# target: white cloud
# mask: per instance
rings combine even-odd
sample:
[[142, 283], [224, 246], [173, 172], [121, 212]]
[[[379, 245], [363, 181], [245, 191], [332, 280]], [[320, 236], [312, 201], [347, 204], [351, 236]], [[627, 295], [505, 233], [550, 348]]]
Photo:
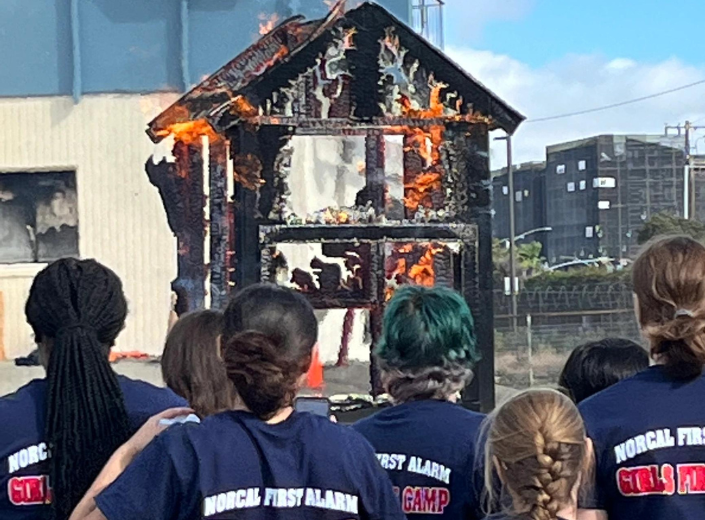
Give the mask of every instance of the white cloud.
[[446, 0], [446, 7], [445, 26], [448, 39], [463, 42], [467, 45], [477, 44], [481, 40], [484, 27], [490, 21], [515, 21], [524, 18], [533, 8], [536, 0]]
[[[508, 56], [469, 48], [446, 48], [450, 56], [490, 89], [530, 119], [546, 117], [603, 106], [649, 95], [705, 79], [705, 68], [688, 65], [675, 58], [657, 63], [641, 63], [622, 58], [610, 60], [594, 55], [570, 55], [539, 68], [533, 68]], [[514, 139], [515, 162], [544, 159], [546, 145], [602, 134], [617, 133], [654, 134], [663, 133], [665, 123], [674, 124], [702, 119], [705, 125], [705, 84], [692, 88], [630, 105], [596, 113], [551, 121], [522, 124]], [[504, 143], [494, 143], [492, 156], [492, 168], [505, 166]], [[705, 140], [700, 140], [700, 153], [705, 153]]]

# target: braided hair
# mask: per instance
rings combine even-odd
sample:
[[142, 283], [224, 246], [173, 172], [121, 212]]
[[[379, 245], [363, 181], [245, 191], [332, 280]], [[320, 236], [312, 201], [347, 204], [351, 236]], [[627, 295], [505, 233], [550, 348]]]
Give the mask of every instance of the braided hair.
[[561, 510], [574, 505], [574, 494], [589, 466], [585, 429], [580, 414], [570, 398], [555, 390], [529, 390], [519, 394], [497, 409], [486, 424], [486, 442], [485, 465], [487, 493], [492, 497], [495, 481], [495, 470], [506, 491], [513, 499], [510, 515], [534, 520], [556, 520]]
[[115, 273], [93, 260], [62, 259], [51, 264], [37, 275], [32, 285], [25, 309], [27, 319], [47, 362], [46, 438], [51, 450], [50, 480], [53, 490], [53, 513], [57, 520], [67, 519], [114, 451], [129, 438], [131, 432], [122, 392], [116, 375], [110, 366], [108, 358], [110, 348], [124, 325], [127, 312], [127, 305], [120, 280]]

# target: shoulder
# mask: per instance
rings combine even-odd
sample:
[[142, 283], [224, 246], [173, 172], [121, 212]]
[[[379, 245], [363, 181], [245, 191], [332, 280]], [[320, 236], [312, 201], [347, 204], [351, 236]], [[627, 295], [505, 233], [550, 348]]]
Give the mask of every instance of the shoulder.
[[35, 379], [17, 390], [13, 393], [0, 397], [0, 414], [23, 411], [25, 413], [32, 409], [39, 408], [44, 409], [44, 405], [46, 400], [46, 380], [42, 379]]
[[150, 417], [167, 409], [177, 407], [183, 407], [188, 405], [186, 400], [177, 395], [170, 389], [158, 387], [144, 381], [134, 380], [121, 375], [118, 378], [123, 394], [126, 408], [134, 427], [137, 428]]
[[342, 448], [349, 450], [366, 451], [373, 453], [372, 447], [363, 435], [350, 426], [343, 425], [333, 422], [327, 418], [312, 414], [306, 413], [299, 413], [298, 421], [302, 424], [305, 434], [319, 439], [323, 442], [332, 450], [336, 450]]
[[363, 434], [378, 430], [388, 430], [391, 424], [396, 424], [407, 428], [416, 424], [426, 430], [437, 430], [467, 437], [474, 437], [480, 428], [486, 416], [482, 414], [469, 410], [460, 405], [443, 401], [426, 401], [422, 402], [412, 402], [398, 405], [383, 409], [373, 415], [354, 423], [353, 428]]
[[142, 380], [136, 380], [120, 375], [118, 379], [127, 404], [132, 401], [139, 401], [152, 404], [156, 406], [164, 406], [168, 407], [183, 406], [187, 404], [186, 400], [174, 393], [171, 389], [157, 386]]
[[660, 372], [656, 371], [652, 369], [648, 369], [633, 376], [617, 383], [579, 403], [578, 407], [586, 422], [597, 419], [610, 411], [617, 411], [621, 410], [626, 411], [634, 408], [636, 394], [641, 392], [648, 387], [659, 382]]

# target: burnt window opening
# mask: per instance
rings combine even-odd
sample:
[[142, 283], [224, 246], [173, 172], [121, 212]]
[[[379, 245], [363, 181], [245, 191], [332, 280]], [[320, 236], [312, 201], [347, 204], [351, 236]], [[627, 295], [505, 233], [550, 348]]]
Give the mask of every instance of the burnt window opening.
[[46, 263], [65, 257], [75, 257], [79, 255], [78, 242], [78, 215], [75, 171], [62, 171], [60, 172], [24, 172], [0, 173], [0, 264], [27, 263]]

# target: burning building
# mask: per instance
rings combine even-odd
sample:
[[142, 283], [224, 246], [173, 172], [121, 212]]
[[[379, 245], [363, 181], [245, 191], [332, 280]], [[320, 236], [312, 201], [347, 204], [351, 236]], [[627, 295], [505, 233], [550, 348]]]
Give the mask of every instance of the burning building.
[[369, 362], [370, 377], [353, 384], [351, 390], [376, 394], [381, 390], [370, 350], [380, 335], [383, 306], [400, 284], [445, 285], [461, 291], [474, 312], [483, 360], [464, 399], [475, 408], [489, 408], [493, 401], [493, 320], [491, 302], [492, 280], [490, 192], [488, 132], [498, 127], [512, 134], [523, 118], [440, 52], [379, 5], [365, 3], [345, 13], [342, 1], [323, 19], [309, 22], [297, 17], [283, 21], [235, 59], [190, 91], [150, 123], [148, 133], [155, 142], [172, 137], [175, 162], [147, 162], [147, 174], [162, 196], [169, 224], [178, 241], [176, 284], [191, 310], [205, 306], [223, 307], [231, 290], [261, 281], [285, 284], [305, 294], [320, 314], [323, 358], [342, 367]]

